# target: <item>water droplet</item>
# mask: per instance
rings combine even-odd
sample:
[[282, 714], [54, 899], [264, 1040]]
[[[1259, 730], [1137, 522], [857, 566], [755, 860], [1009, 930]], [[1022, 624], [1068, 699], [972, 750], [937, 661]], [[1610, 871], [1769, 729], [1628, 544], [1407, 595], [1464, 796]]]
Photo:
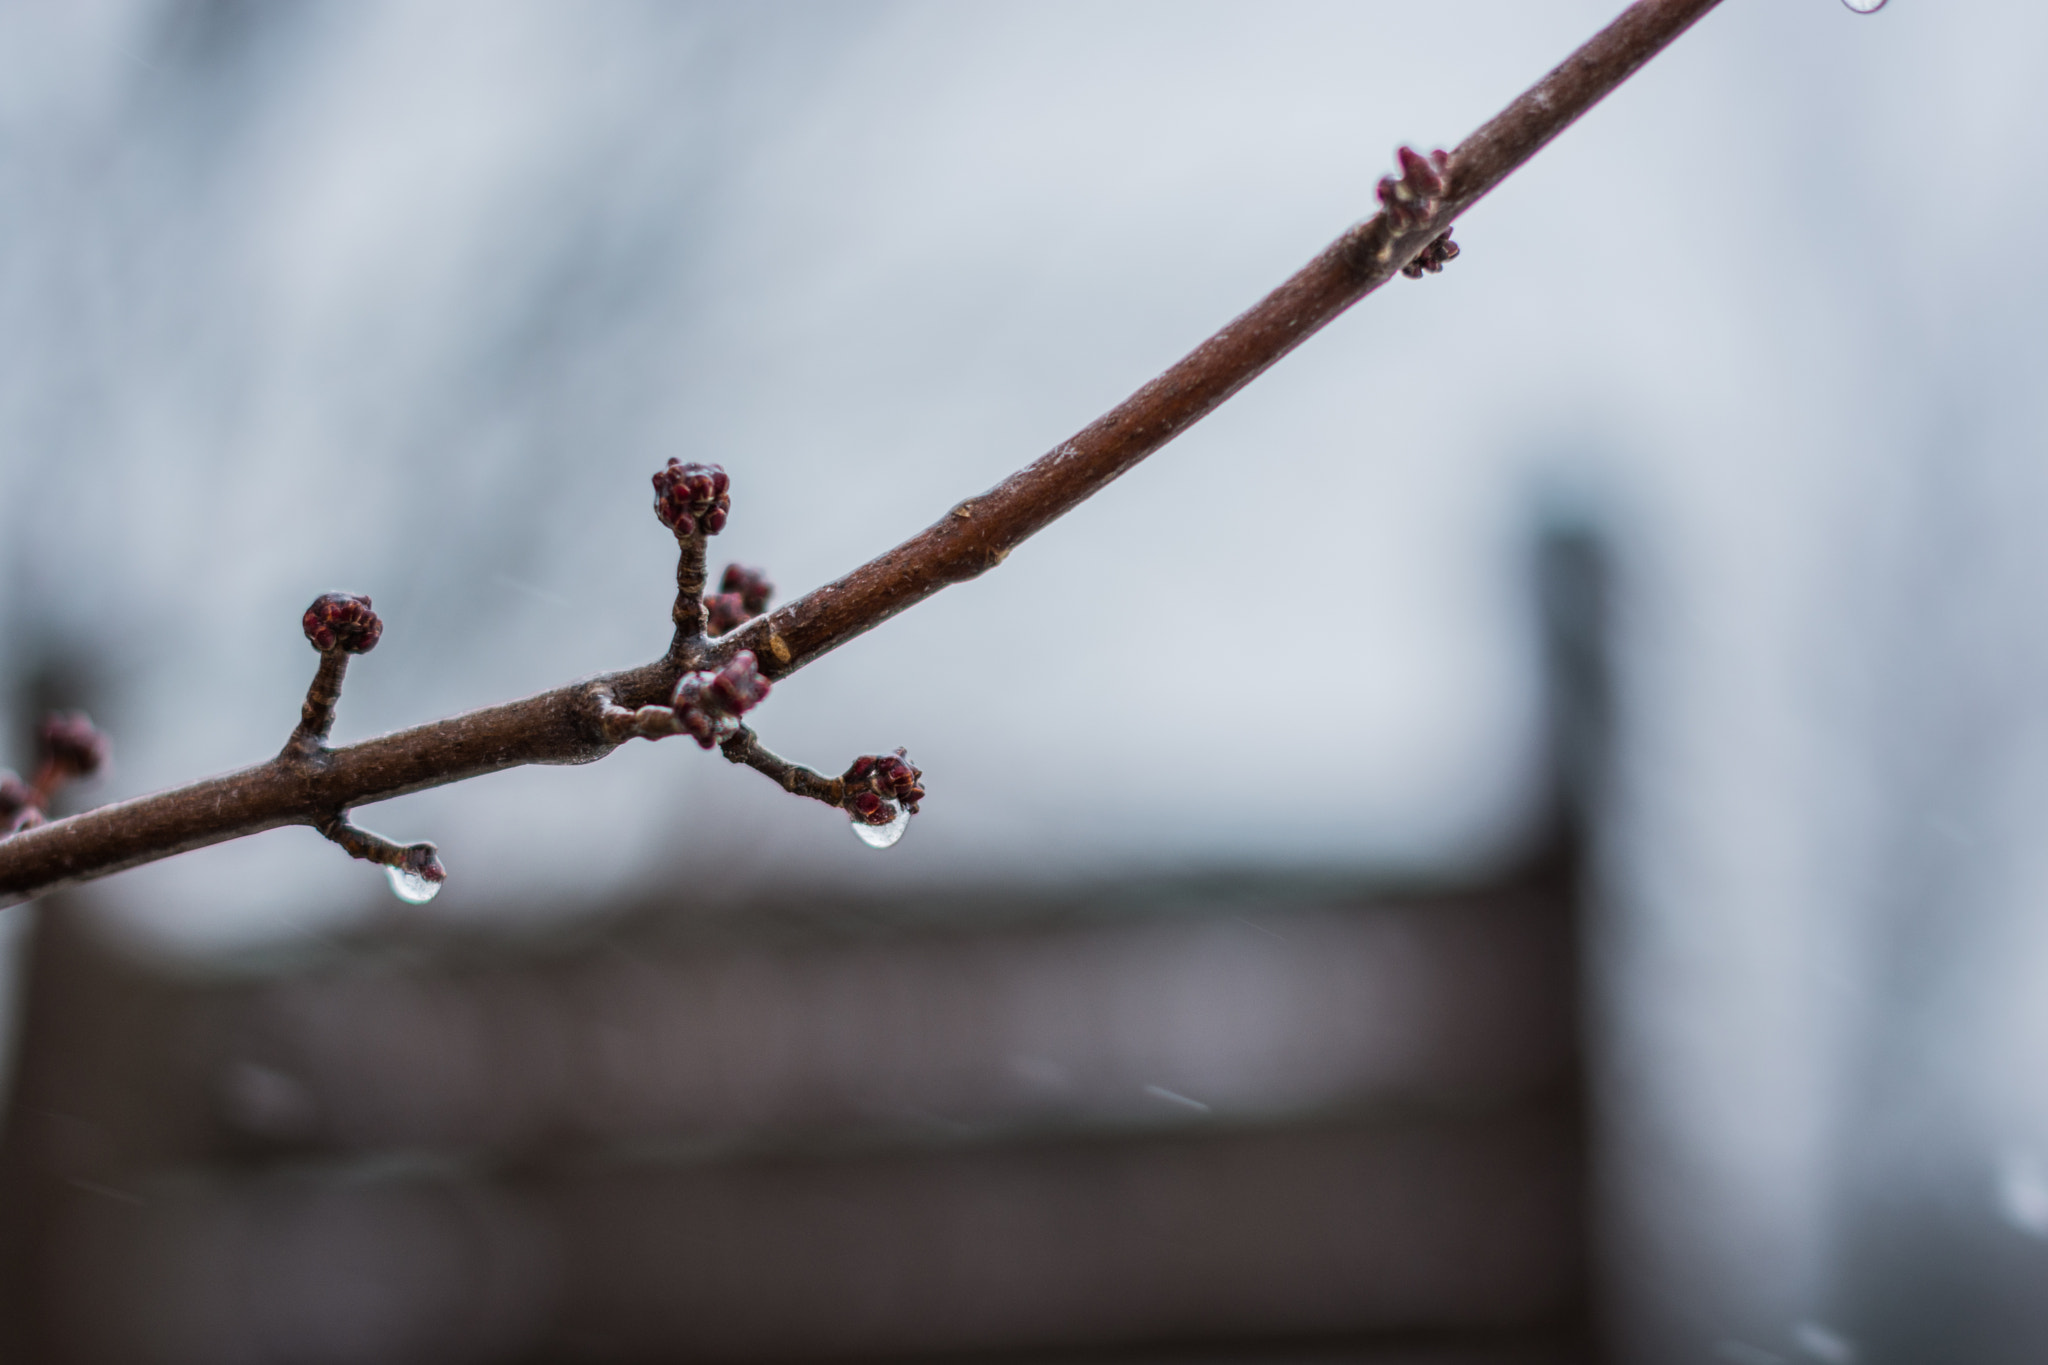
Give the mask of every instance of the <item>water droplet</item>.
[[432, 900], [440, 892], [443, 882], [430, 880], [411, 871], [393, 866], [387, 866], [385, 870], [392, 892], [397, 898], [410, 904], [423, 904]]
[[867, 846], [878, 849], [890, 848], [901, 840], [908, 827], [911, 817], [907, 809], [891, 802], [895, 816], [885, 825], [871, 825], [858, 820], [852, 820], [852, 828], [856, 837]]
[[1846, 7], [1852, 11], [1861, 14], [1867, 14], [1874, 13], [1883, 8], [1888, 0], [1842, 0]]

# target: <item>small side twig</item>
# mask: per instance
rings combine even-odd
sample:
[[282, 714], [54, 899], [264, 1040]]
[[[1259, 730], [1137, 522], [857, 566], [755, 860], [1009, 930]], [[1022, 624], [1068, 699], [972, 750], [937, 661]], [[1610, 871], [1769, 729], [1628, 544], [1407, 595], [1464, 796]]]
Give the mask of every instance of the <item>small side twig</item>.
[[44, 824], [51, 799], [64, 784], [99, 773], [108, 763], [111, 743], [82, 711], [52, 713], [43, 720], [38, 732], [39, 759], [33, 778], [25, 783], [12, 771], [0, 770], [0, 839]]
[[847, 787], [843, 780], [826, 776], [812, 769], [781, 758], [761, 744], [758, 735], [749, 727], [742, 725], [718, 746], [721, 752], [730, 762], [750, 767], [766, 776], [792, 794], [809, 798], [836, 808], [843, 807], [847, 796]]
[[316, 830], [353, 857], [399, 871], [431, 884], [443, 883], [448, 875], [439, 860], [437, 846], [430, 842], [401, 845], [392, 840], [354, 825], [345, 811], [316, 824]]
[[842, 776], [834, 779], [768, 751], [754, 731], [743, 725], [719, 746], [727, 760], [750, 767], [781, 785], [787, 791], [845, 810], [858, 825], [888, 826], [905, 813], [916, 814], [925, 795], [922, 771], [909, 761], [905, 749], [899, 747], [892, 755], [864, 755], [857, 757]]

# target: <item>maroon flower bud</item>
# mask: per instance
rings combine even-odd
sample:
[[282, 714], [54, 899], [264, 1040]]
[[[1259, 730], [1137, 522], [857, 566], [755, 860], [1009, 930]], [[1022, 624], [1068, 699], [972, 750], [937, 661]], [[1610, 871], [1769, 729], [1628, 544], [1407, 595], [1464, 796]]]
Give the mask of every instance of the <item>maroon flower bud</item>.
[[708, 750], [738, 730], [738, 717], [759, 704], [771, 691], [771, 681], [759, 674], [757, 657], [750, 651], [741, 650], [722, 670], [687, 673], [677, 684], [672, 703], [680, 726]]
[[695, 463], [684, 464], [671, 457], [666, 467], [653, 475], [654, 507], [658, 518], [680, 537], [701, 531], [709, 536], [723, 530], [730, 507], [729, 478], [720, 466]]
[[1425, 157], [1404, 145], [1396, 153], [1402, 174], [1381, 178], [1376, 192], [1392, 226], [1398, 231], [1407, 231], [1423, 222], [1435, 212], [1447, 187], [1448, 154], [1440, 149]]
[[722, 708], [736, 715], [745, 713], [765, 699], [771, 688], [770, 680], [758, 673], [756, 656], [750, 651], [742, 650], [723, 669], [715, 674], [706, 688], [707, 693], [716, 698]]
[[[1421, 197], [1440, 198], [1445, 186], [1441, 163], [1434, 162], [1405, 145], [1397, 150], [1397, 157], [1402, 173], [1402, 181]], [[1440, 150], [1435, 156], [1448, 160]]]
[[302, 625], [308, 641], [322, 653], [338, 650], [352, 654], [367, 653], [379, 642], [382, 628], [381, 618], [372, 610], [370, 597], [337, 592], [325, 594], [315, 600], [302, 617]]
[[1433, 274], [1441, 272], [1445, 264], [1461, 254], [1459, 246], [1451, 240], [1451, 234], [1448, 228], [1443, 234], [1433, 240], [1412, 260], [1402, 268], [1402, 274], [1409, 279], [1419, 279], [1425, 272]]
[[714, 636], [725, 634], [758, 614], [748, 610], [742, 596], [734, 591], [707, 596], [705, 600], [709, 633]]
[[874, 791], [862, 791], [853, 796], [848, 805], [849, 812], [855, 820], [868, 825], [881, 826], [892, 823], [896, 816], [896, 808]]
[[756, 616], [766, 609], [774, 593], [774, 587], [762, 571], [746, 568], [737, 564], [730, 564], [723, 571], [719, 589], [722, 594], [738, 594], [748, 612]]
[[108, 739], [83, 712], [54, 713], [45, 719], [40, 728], [39, 737], [44, 766], [52, 778], [60, 779], [90, 776], [101, 768], [108, 759], [110, 747]]
[[921, 784], [922, 771], [907, 760], [906, 750], [900, 747], [891, 755], [863, 755], [855, 759], [841, 779], [849, 789], [858, 791], [849, 808], [859, 814], [863, 798], [871, 795], [880, 803], [897, 802], [914, 814], [918, 812], [918, 804], [926, 794]]

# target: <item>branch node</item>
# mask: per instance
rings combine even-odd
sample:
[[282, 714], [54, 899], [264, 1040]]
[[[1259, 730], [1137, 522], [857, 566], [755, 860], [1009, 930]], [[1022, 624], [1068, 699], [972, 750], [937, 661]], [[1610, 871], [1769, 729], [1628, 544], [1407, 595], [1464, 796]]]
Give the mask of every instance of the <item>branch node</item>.
[[1428, 221], [1440, 207], [1446, 189], [1449, 154], [1440, 148], [1425, 156], [1404, 145], [1396, 151], [1401, 175], [1383, 177], [1377, 185], [1377, 195], [1390, 224], [1396, 233], [1406, 233]]
[[807, 797], [846, 812], [862, 842], [882, 848], [897, 842], [910, 815], [917, 813], [924, 794], [921, 771], [907, 759], [906, 751], [900, 747], [891, 755], [863, 755], [855, 759], [842, 777], [832, 778], [787, 760], [764, 748], [755, 732], [741, 724], [719, 747], [729, 761], [754, 768], [793, 794]]
[[776, 782], [786, 791], [838, 808], [844, 808], [847, 792], [843, 780], [828, 777], [809, 768], [784, 759], [765, 748], [754, 731], [744, 725], [740, 725], [718, 745], [722, 754], [733, 763], [751, 767]]
[[636, 737], [654, 740], [683, 732], [674, 709], [668, 706], [654, 705], [631, 708], [620, 705], [609, 691], [600, 690], [595, 693], [601, 729], [606, 742], [615, 745]]

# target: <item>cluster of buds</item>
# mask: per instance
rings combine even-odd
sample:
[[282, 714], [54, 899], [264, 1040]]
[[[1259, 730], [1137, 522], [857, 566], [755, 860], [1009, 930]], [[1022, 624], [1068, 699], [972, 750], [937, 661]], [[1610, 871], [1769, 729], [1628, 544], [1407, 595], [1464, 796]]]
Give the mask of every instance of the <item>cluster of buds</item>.
[[371, 607], [371, 599], [366, 596], [335, 592], [322, 595], [309, 606], [302, 619], [304, 632], [309, 642], [323, 654], [335, 651], [350, 654], [361, 654], [373, 649], [381, 637], [382, 621]]
[[12, 772], [0, 770], [0, 838], [43, 823], [45, 809], [56, 790], [66, 781], [92, 776], [106, 765], [110, 752], [109, 738], [82, 712], [52, 713], [42, 724], [38, 733], [40, 760], [33, 782], [24, 782]]
[[773, 586], [762, 572], [731, 564], [723, 571], [719, 592], [705, 598], [710, 634], [724, 634], [765, 611], [774, 591]]
[[848, 790], [846, 805], [854, 820], [871, 825], [886, 825], [895, 820], [898, 805], [915, 815], [925, 794], [921, 770], [908, 761], [905, 749], [900, 747], [891, 755], [864, 755], [855, 759], [842, 778]]
[[1460, 255], [1460, 248], [1451, 239], [1451, 232], [1447, 228], [1444, 233], [1434, 239], [1412, 260], [1400, 271], [1406, 278], [1419, 279], [1425, 273], [1439, 273], [1447, 262]]
[[730, 509], [729, 478], [720, 466], [695, 463], [684, 464], [671, 457], [666, 467], [651, 476], [655, 493], [654, 508], [660, 521], [679, 537], [701, 532], [707, 535], [716, 535], [723, 529]]
[[1425, 156], [1403, 145], [1397, 154], [1401, 175], [1382, 177], [1377, 188], [1377, 194], [1391, 226], [1398, 232], [1406, 232], [1423, 223], [1436, 212], [1446, 188], [1448, 153], [1440, 149]]
[[759, 673], [756, 655], [743, 649], [722, 670], [690, 672], [678, 682], [673, 697], [673, 706], [679, 728], [696, 739], [702, 748], [709, 749], [738, 732], [739, 717], [766, 699], [771, 687], [770, 681]]

